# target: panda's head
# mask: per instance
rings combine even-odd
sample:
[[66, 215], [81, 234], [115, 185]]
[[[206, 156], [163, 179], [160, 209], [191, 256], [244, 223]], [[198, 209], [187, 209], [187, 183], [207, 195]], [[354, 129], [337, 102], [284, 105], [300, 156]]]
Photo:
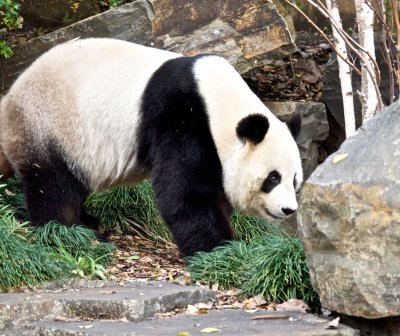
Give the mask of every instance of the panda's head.
[[224, 168], [224, 186], [228, 196], [234, 206], [239, 208], [247, 213], [273, 219], [286, 217], [296, 211], [298, 207], [296, 193], [300, 187], [303, 177], [301, 162], [299, 151], [294, 139], [298, 136], [301, 126], [301, 117], [297, 114], [286, 124], [280, 121], [274, 115], [268, 116], [264, 114], [250, 114], [240, 120], [236, 127], [237, 145], [234, 153]]

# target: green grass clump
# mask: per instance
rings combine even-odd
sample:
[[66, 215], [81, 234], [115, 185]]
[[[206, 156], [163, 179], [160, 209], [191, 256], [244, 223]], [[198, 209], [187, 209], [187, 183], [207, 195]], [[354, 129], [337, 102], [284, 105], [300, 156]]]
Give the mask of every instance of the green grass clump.
[[34, 285], [47, 280], [65, 277], [73, 269], [66, 262], [51, 257], [51, 251], [48, 247], [32, 243], [28, 240], [30, 235], [28, 229], [22, 224], [17, 221], [11, 210], [3, 206], [0, 210], [0, 289], [4, 290], [24, 284], [29, 285]]
[[296, 298], [301, 299], [314, 308], [318, 302], [318, 297], [311, 284], [309, 272], [303, 248], [299, 239], [290, 235], [284, 233], [281, 235], [267, 235], [260, 238], [250, 244], [251, 267], [246, 274], [246, 280], [242, 286], [242, 294], [245, 296], [254, 296], [261, 293], [268, 302], [282, 302], [292, 298]]
[[193, 279], [205, 282], [210, 285], [217, 283], [221, 289], [239, 288], [244, 281], [243, 276], [247, 267], [245, 258], [249, 255], [249, 245], [243, 241], [232, 241], [216, 248], [211, 252], [197, 252], [194, 257], [188, 258], [189, 261], [187, 269]]
[[26, 211], [24, 207], [24, 195], [22, 189], [22, 184], [20, 179], [14, 176], [8, 179], [6, 184], [0, 186], [0, 200], [1, 204], [6, 204], [13, 211], [13, 215], [17, 218], [22, 221], [29, 221], [28, 216]]
[[267, 224], [270, 231], [248, 242], [240, 241], [234, 241], [215, 249], [211, 253], [199, 252], [189, 259], [188, 270], [194, 280], [203, 282], [210, 285], [218, 282], [219, 288], [226, 290], [233, 287], [240, 289], [240, 294], [245, 297], [262, 294], [268, 302], [282, 302], [292, 298], [302, 299], [314, 309], [318, 309], [318, 297], [311, 285], [310, 279], [303, 248], [299, 239], [293, 235], [288, 233], [285, 228], [279, 225]]
[[237, 210], [234, 210], [231, 220], [232, 226], [235, 232], [237, 239], [242, 240], [246, 242], [251, 242], [260, 237], [266, 235], [279, 235], [287, 230], [288, 232], [292, 229], [288, 228], [285, 228], [282, 226], [272, 224], [265, 220], [252, 216], [248, 216]]
[[110, 261], [114, 248], [112, 244], [99, 243], [94, 232], [87, 228], [80, 226], [74, 226], [70, 228], [55, 222], [48, 223], [44, 226], [35, 228], [30, 227], [23, 205], [23, 196], [20, 181], [16, 178], [8, 180], [7, 185], [0, 185], [0, 290], [6, 290], [23, 285], [33, 286], [45, 281], [65, 279], [76, 274], [81, 276], [106, 278], [104, 266]]
[[68, 255], [75, 259], [79, 259], [81, 257], [91, 258], [94, 260], [101, 260], [103, 265], [110, 261], [111, 256], [115, 248], [112, 244], [106, 243], [100, 243], [97, 241], [96, 234], [91, 229], [81, 226], [75, 225], [77, 226], [67, 227], [57, 222], [50, 222], [45, 225], [33, 229], [35, 242], [40, 245], [52, 248], [54, 255], [58, 255], [61, 257]]
[[158, 211], [155, 203], [153, 190], [150, 181], [146, 181], [136, 185], [117, 188], [103, 191], [99, 193], [95, 193], [89, 196], [85, 203], [88, 212], [100, 220], [106, 231], [129, 233], [133, 232], [156, 241], [161, 240], [171, 242], [172, 238], [169, 230], [162, 219]]

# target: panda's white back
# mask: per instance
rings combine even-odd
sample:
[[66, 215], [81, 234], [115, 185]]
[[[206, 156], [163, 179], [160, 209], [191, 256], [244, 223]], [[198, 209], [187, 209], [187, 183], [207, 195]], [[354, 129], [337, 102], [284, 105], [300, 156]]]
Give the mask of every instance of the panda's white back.
[[[140, 100], [146, 85], [155, 70], [166, 61], [181, 55], [122, 41], [109, 39], [86, 39], [72, 41], [55, 47], [35, 61], [33, 65], [19, 77], [4, 100], [1, 133], [4, 138], [11, 138], [16, 128], [14, 124], [20, 121], [11, 112], [15, 110], [7, 107], [8, 102], [17, 103], [25, 118], [26, 127], [35, 131], [31, 135], [38, 144], [43, 143], [50, 137], [56, 138], [63, 148], [67, 149], [66, 156], [72, 169], [82, 170], [88, 181], [90, 189], [94, 190], [106, 187], [134, 182], [143, 178], [141, 169], [134, 169], [136, 164], [135, 137], [139, 119]], [[15, 148], [4, 148], [6, 155], [12, 157], [15, 153]]]

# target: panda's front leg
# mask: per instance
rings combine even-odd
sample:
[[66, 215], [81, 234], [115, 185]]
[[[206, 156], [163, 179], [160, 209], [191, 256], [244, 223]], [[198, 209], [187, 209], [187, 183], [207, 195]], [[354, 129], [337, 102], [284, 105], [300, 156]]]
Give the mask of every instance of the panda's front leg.
[[231, 206], [226, 197], [221, 187], [217, 186], [211, 177], [209, 178], [203, 172], [185, 168], [184, 165], [177, 167], [173, 165], [168, 165], [153, 172], [153, 185], [158, 208], [163, 218], [171, 230], [174, 240], [183, 256], [190, 256], [199, 251], [209, 251], [226, 241], [233, 239], [233, 234], [230, 226]]

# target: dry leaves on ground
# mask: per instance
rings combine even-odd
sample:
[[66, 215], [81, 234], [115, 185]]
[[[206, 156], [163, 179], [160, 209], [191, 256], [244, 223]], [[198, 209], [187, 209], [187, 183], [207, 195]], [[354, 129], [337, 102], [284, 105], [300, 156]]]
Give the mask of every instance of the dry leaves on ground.
[[158, 243], [135, 236], [123, 235], [124, 236], [113, 235], [108, 238], [117, 247], [116, 256], [114, 262], [108, 266], [107, 270], [110, 280], [123, 281], [127, 281], [137, 279], [155, 280], [177, 282], [183, 282], [188, 281], [187, 275], [184, 271], [185, 261], [179, 257], [179, 252], [174, 244]]
[[323, 72], [324, 67], [332, 51], [329, 45], [320, 36], [313, 34], [308, 34], [299, 38], [296, 42], [299, 51], [289, 57], [282, 59], [274, 60], [270, 60], [269, 64], [251, 71], [244, 75], [245, 80], [255, 93], [264, 101], [314, 101], [318, 102], [322, 100]]

